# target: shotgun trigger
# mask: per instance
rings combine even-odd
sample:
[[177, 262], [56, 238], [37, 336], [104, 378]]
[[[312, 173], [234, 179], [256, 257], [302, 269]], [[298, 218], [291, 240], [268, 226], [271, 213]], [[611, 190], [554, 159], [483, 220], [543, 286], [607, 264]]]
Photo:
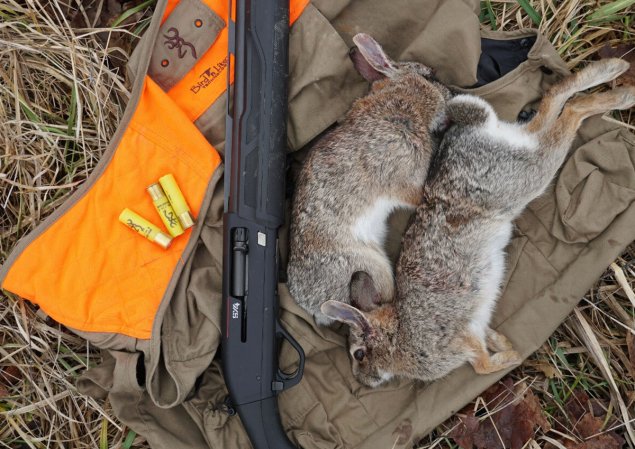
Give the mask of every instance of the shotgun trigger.
[[272, 389], [279, 390], [289, 388], [299, 383], [303, 375], [305, 360], [305, 354], [302, 347], [286, 329], [280, 324], [279, 319], [276, 322], [276, 334], [278, 338], [283, 338], [297, 351], [299, 358], [298, 368], [292, 373], [287, 373], [278, 368], [276, 376], [276, 380], [272, 384]]

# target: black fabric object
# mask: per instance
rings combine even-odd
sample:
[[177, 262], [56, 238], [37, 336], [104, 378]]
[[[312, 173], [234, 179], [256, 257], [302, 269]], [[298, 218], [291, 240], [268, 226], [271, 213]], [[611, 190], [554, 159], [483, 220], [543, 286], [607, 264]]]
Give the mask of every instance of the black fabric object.
[[477, 69], [477, 82], [473, 87], [479, 87], [496, 80], [507, 74], [527, 59], [530, 50], [536, 41], [536, 36], [509, 40], [496, 40], [484, 38], [481, 39], [481, 53]]

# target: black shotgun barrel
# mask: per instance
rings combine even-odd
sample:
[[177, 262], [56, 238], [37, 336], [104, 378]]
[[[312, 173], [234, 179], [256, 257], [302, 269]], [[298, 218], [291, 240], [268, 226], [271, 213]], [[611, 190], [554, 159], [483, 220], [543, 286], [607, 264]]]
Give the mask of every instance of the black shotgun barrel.
[[[233, 13], [229, 25], [229, 44], [230, 72], [234, 74], [233, 94], [228, 101], [225, 158], [225, 212], [224, 217], [222, 365], [232, 404], [237, 411], [255, 449], [290, 449], [295, 447], [288, 439], [281, 425], [277, 405], [277, 392], [299, 383], [304, 365], [304, 353], [300, 345], [287, 333], [278, 320], [278, 229], [284, 223], [289, 19], [289, 0], [234, 0], [230, 8]], [[287, 340], [299, 353], [299, 367], [294, 373], [283, 373], [278, 366], [279, 347], [283, 339]]]
[[229, 31], [230, 56], [233, 54], [234, 90], [227, 121], [226, 156], [231, 173], [225, 180], [226, 194], [226, 212], [236, 212], [243, 217], [262, 222], [273, 228], [281, 226], [284, 221], [284, 190], [286, 147], [289, 11], [288, 2], [276, 0], [235, 0], [235, 21], [230, 20]]

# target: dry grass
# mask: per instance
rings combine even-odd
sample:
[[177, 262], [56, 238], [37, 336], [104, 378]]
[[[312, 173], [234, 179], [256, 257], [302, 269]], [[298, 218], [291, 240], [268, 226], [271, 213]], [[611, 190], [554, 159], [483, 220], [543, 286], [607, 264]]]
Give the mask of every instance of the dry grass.
[[[130, 93], [122, 68], [136, 39], [134, 33], [147, 24], [147, 17], [140, 12], [126, 20], [127, 25], [116, 29], [109, 27], [121, 14], [119, 3], [98, 1], [66, 2], [0, 0], [0, 145], [3, 149], [0, 156], [0, 261], [4, 260], [18, 239], [31, 230], [68, 197], [76, 187], [84, 181], [99, 160], [122, 115]], [[0, 296], [0, 447], [23, 448], [60, 447], [84, 448], [131, 447], [125, 437], [135, 439], [111, 414], [108, 405], [80, 396], [74, 386], [75, 379], [85, 368], [98, 362], [97, 353], [83, 340], [66, 331], [55, 323], [36, 318], [31, 305], [12, 297]], [[142, 2], [127, 2], [127, 7], [144, 6]], [[83, 10], [76, 10], [79, 2]]]
[[[65, 200], [75, 187], [85, 180], [98, 161], [123, 112], [129, 91], [122, 68], [138, 33], [147, 23], [149, 1], [125, 2], [125, 7], [135, 12], [114, 30], [112, 26], [121, 16], [117, 1], [97, 0], [90, 1], [0, 0], [0, 144], [3, 149], [0, 159], [0, 262], [6, 257], [15, 243]], [[36, 317], [32, 306], [14, 297], [0, 296], [0, 447], [21, 448], [67, 447], [78, 448], [146, 448], [143, 438], [134, 435], [114, 418], [108, 405], [78, 395], [73, 382], [82, 371], [98, 362], [98, 354], [82, 340], [52, 322]], [[571, 316], [538, 352], [511, 375], [516, 383], [524, 382], [538, 398], [554, 430], [537, 432], [529, 447], [544, 447], [550, 441], [582, 441], [581, 432], [563, 411], [573, 392], [581, 388], [608, 411], [604, 432], [613, 427], [624, 436], [634, 417], [635, 370], [626, 337], [633, 332], [635, 298], [629, 298], [629, 285], [635, 284], [635, 245], [631, 245], [588, 293]], [[594, 58], [604, 44], [635, 43], [631, 25], [635, 20], [635, 9], [632, 5], [605, 19], [588, 17], [597, 8], [616, 2], [572, 0], [530, 0], [530, 4], [540, 20], [540, 27], [572, 68]], [[533, 26], [531, 17], [515, 0], [484, 2], [483, 24], [506, 30]], [[419, 444], [424, 448], [452, 448], [456, 445], [446, 435], [457, 422], [450, 420]], [[635, 111], [617, 117], [626, 124], [635, 125]], [[84, 9], [76, 14], [78, 3]]]

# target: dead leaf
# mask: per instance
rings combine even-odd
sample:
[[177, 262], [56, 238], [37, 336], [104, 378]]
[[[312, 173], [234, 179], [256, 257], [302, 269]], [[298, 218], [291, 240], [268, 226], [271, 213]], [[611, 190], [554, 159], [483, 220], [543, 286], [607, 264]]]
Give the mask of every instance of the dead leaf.
[[532, 389], [526, 388], [525, 396], [522, 402], [523, 407], [520, 411], [520, 417], [521, 419], [533, 421], [535, 425], [539, 426], [544, 431], [549, 431], [551, 427], [543, 412], [539, 400], [533, 393]]
[[575, 389], [569, 398], [566, 402], [564, 407], [567, 412], [572, 423], [578, 422], [582, 417], [589, 409], [588, 408], [589, 397], [585, 391], [581, 389]]
[[609, 402], [608, 400], [599, 399], [595, 398], [591, 398], [589, 402], [591, 412], [592, 412], [593, 416], [598, 417], [604, 418], [606, 415]]
[[621, 58], [631, 63], [629, 70], [616, 79], [616, 84], [619, 85], [635, 86], [635, 45], [624, 45], [626, 44], [615, 47], [611, 47], [607, 45], [600, 49], [598, 53], [601, 59], [614, 58]]
[[602, 428], [603, 422], [601, 419], [595, 417], [590, 413], [586, 413], [578, 422], [575, 427], [582, 437], [586, 439], [600, 432]]
[[498, 410], [490, 416], [479, 419], [472, 414], [467, 414], [449, 436], [463, 449], [471, 449], [475, 447], [479, 449], [520, 449], [532, 438], [537, 427], [547, 430], [551, 427], [543, 414], [538, 400], [525, 383], [520, 383], [514, 387], [512, 379], [508, 378], [488, 389], [482, 396], [486, 403], [488, 411]]
[[490, 411], [497, 408], [513, 399], [510, 395], [513, 393], [514, 389], [513, 381], [509, 376], [501, 381], [495, 384], [482, 393], [482, 397]]
[[14, 366], [6, 366], [0, 370], [0, 385], [10, 386], [15, 385], [22, 379], [21, 373], [18, 367]]
[[[590, 398], [584, 390], [580, 389], [575, 389], [567, 401], [564, 405], [564, 408], [571, 424], [575, 425], [588, 416], [592, 418], [597, 418], [603, 423], [608, 404], [607, 402], [596, 398]], [[597, 432], [597, 430], [591, 433], [591, 434]]]
[[9, 391], [9, 387], [18, 384], [22, 377], [19, 369], [15, 366], [7, 366], [0, 369], [0, 398], [4, 398], [10, 395]]
[[542, 372], [547, 378], [551, 379], [556, 377], [560, 377], [557, 369], [550, 363], [542, 361], [533, 363], [533, 367], [538, 370]]
[[[614, 431], [601, 433], [602, 431], [606, 414], [605, 406], [602, 402], [594, 398], [589, 398], [588, 394], [582, 389], [575, 389], [567, 401], [564, 406], [569, 418], [570, 422], [574, 425], [574, 429], [584, 441], [578, 443], [567, 440], [562, 442], [567, 449], [621, 449], [625, 440]], [[612, 427], [614, 423], [610, 422], [606, 424], [606, 428]]]
[[578, 443], [568, 442], [564, 444], [567, 449], [621, 449], [626, 441], [614, 432], [600, 435], [585, 441]]
[[466, 417], [461, 419], [457, 426], [449, 433], [449, 437], [454, 439], [455, 442], [463, 449], [472, 449], [474, 445], [474, 434], [478, 429], [480, 425], [478, 418], [475, 417], [473, 412], [470, 412]]

